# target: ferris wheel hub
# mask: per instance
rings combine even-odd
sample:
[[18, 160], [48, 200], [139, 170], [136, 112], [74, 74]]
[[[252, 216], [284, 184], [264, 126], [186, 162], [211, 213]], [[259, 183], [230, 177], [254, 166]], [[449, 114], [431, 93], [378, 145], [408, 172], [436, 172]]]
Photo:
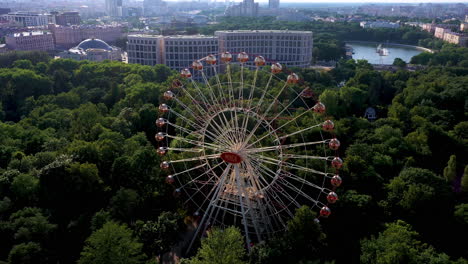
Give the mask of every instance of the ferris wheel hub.
[[239, 154], [232, 152], [225, 152], [220, 155], [221, 159], [228, 163], [235, 164], [241, 163], [243, 159], [242, 158]]

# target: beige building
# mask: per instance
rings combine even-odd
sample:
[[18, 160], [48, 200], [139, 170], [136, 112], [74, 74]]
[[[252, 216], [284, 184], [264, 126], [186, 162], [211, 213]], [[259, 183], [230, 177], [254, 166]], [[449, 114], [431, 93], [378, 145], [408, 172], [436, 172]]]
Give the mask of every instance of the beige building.
[[444, 34], [451, 32], [451, 29], [442, 27], [437, 27], [436, 26], [434, 35], [436, 38], [443, 39], [444, 39]]
[[21, 51], [32, 50], [47, 51], [54, 50], [55, 48], [53, 37], [50, 32], [40, 31], [35, 31], [33, 32], [28, 32], [16, 33], [9, 35], [5, 36], [5, 41], [8, 49], [15, 50], [23, 50]]
[[447, 32], [449, 33], [445, 33], [444, 36], [443, 40], [450, 43], [454, 44], [464, 47], [468, 46], [467, 45], [468, 35], [452, 32]]
[[311, 66], [313, 42], [313, 36], [311, 31], [263, 30], [238, 30], [236, 31], [219, 31], [215, 32], [215, 36], [205, 36], [201, 35], [187, 36], [134, 35], [129, 35], [127, 44], [128, 62], [146, 65], [164, 64], [174, 70], [180, 70], [184, 68], [189, 67], [194, 60], [200, 59], [210, 54], [218, 54], [221, 52], [228, 51], [232, 53], [246, 52], [252, 56], [259, 55], [263, 56], [268, 60], [275, 61], [290, 67], [306, 67]]
[[246, 52], [249, 54], [263, 55], [266, 59], [281, 63], [290, 67], [307, 67], [311, 65], [313, 44], [313, 33], [309, 31], [270, 30], [237, 30], [233, 31], [216, 31], [214, 35], [218, 38], [219, 46], [219, 52], [228, 51], [232, 53]]
[[108, 25], [104, 26], [98, 25], [82, 25], [62, 26], [53, 24], [49, 24], [49, 28], [53, 34], [56, 46], [64, 48], [69, 48], [79, 44], [82, 40], [95, 38], [100, 39], [106, 42], [113, 42], [120, 38], [124, 35], [123, 31], [123, 27], [120, 25]]

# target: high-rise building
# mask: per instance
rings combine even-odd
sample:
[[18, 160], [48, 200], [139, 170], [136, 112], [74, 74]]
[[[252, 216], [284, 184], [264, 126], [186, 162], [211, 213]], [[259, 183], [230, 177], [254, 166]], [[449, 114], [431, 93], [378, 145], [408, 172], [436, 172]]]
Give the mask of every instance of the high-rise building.
[[290, 67], [307, 67], [311, 65], [313, 44], [313, 33], [308, 31], [268, 30], [237, 30], [235, 31], [216, 31], [214, 36], [205, 36], [199, 35], [191, 36], [129, 35], [127, 44], [128, 58], [128, 63], [136, 63], [146, 65], [164, 64], [174, 70], [180, 70], [184, 68], [189, 67], [194, 60], [200, 59], [210, 54], [217, 54], [221, 52], [228, 51], [232, 53], [246, 52], [250, 54], [261, 55], [270, 60], [275, 61]]
[[271, 9], [275, 9], [279, 8], [280, 2], [280, 0], [269, 0], [269, 8]]
[[122, 15], [122, 0], [105, 0], [105, 4], [107, 15], [111, 16], [112, 17], [121, 17]]
[[259, 4], [254, 2], [254, 0], [242, 0], [244, 1], [236, 5], [231, 6], [226, 9], [225, 14], [228, 16], [245, 16], [254, 17], [258, 16], [259, 8]]

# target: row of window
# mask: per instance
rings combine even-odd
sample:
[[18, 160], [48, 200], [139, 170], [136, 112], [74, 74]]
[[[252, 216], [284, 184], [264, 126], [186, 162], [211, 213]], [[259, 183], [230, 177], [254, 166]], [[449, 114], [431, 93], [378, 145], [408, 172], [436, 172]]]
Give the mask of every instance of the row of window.
[[228, 36], [222, 36], [220, 37], [224, 38], [229, 41], [236, 40], [244, 41], [247, 40], [271, 40], [275, 39], [278, 40], [297, 41], [302, 40], [306, 41], [310, 40], [310, 37], [298, 36], [290, 36], [286, 35], [280, 36], [272, 35], [252, 34], [253, 35], [248, 35]]

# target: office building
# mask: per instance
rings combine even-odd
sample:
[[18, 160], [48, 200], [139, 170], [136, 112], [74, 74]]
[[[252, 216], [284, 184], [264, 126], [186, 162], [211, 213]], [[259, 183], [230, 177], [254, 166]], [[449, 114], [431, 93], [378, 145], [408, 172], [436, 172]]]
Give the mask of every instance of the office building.
[[105, 6], [107, 15], [113, 17], [121, 17], [122, 15], [122, 0], [105, 0]]
[[254, 2], [254, 0], [242, 0], [244, 1], [236, 5], [231, 6], [226, 9], [225, 14], [227, 16], [243, 16], [254, 17], [258, 16], [259, 8], [259, 4]]
[[275, 9], [279, 8], [280, 2], [280, 0], [269, 0], [268, 8], [269, 7], [271, 9]]
[[174, 70], [180, 70], [184, 68], [189, 67], [194, 60], [200, 59], [210, 54], [218, 54], [225, 51], [233, 53], [246, 52], [253, 55], [263, 55], [268, 60], [275, 61], [290, 67], [307, 67], [311, 65], [313, 44], [312, 32], [308, 31], [266, 30], [238, 30], [236, 31], [216, 31], [214, 36], [205, 36], [201, 35], [189, 36], [134, 35], [129, 35], [127, 44], [128, 58], [128, 63], [136, 63], [146, 65], [164, 64]]
[[124, 36], [123, 30], [123, 26], [119, 25], [84, 25], [62, 26], [53, 24], [49, 24], [49, 29], [53, 34], [56, 46], [63, 48], [70, 48], [76, 45], [82, 41], [86, 39], [91, 39], [93, 38], [102, 40], [106, 42], [113, 42], [120, 38]]
[[46, 26], [49, 22], [53, 22], [54, 21], [50, 21], [51, 17], [47, 14], [42, 14], [31, 12], [14, 12], [1, 16], [7, 20], [17, 22], [21, 24], [25, 27], [44, 26]]
[[291, 67], [306, 67], [311, 65], [313, 42], [313, 36], [312, 32], [308, 31], [269, 30], [236, 30], [232, 31], [216, 31], [214, 35], [218, 38], [219, 46], [219, 52], [228, 51], [232, 53], [244, 52], [261, 55], [270, 60], [276, 61]]
[[10, 34], [5, 37], [5, 41], [8, 49], [13, 50], [29, 51], [32, 50], [46, 51], [50, 51], [55, 49], [53, 37], [50, 32], [40, 31], [35, 31], [33, 32], [26, 32]]

